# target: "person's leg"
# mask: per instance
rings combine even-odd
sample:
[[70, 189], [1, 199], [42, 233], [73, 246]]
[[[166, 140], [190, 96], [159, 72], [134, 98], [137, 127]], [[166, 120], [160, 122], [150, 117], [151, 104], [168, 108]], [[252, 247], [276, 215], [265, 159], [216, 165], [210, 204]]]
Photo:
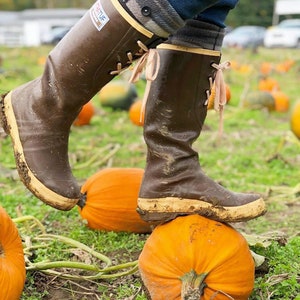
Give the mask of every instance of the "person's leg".
[[225, 21], [230, 10], [235, 8], [239, 0], [227, 0], [209, 1], [211, 0], [203, 1], [199, 1], [195, 0], [191, 1], [169, 0], [170, 3], [178, 13], [183, 19], [192, 19], [197, 15], [196, 19], [202, 19], [202, 20], [219, 26], [224, 29], [225, 25]]
[[144, 54], [140, 47], [141, 43], [149, 47], [156, 45], [158, 37], [148, 30], [127, 13], [121, 5], [118, 0], [102, 0], [96, 2], [89, 12], [83, 17], [50, 53], [47, 59], [43, 74], [38, 78], [21, 86], [1, 97], [1, 123], [5, 130], [12, 138], [17, 167], [22, 181], [31, 192], [47, 204], [62, 210], [68, 210], [75, 206], [80, 196], [80, 189], [72, 174], [68, 159], [68, 141], [70, 128], [81, 108], [88, 101], [123, 68], [129, 66], [132, 60]]
[[[224, 14], [214, 14], [213, 8], [209, 8], [209, 14], [201, 13], [196, 19], [187, 21], [185, 26], [169, 37], [167, 41], [157, 47], [160, 62], [156, 61], [159, 71], [156, 79], [152, 81], [145, 109], [144, 132], [144, 138], [147, 145], [147, 161], [138, 201], [138, 210], [143, 220], [157, 224], [162, 223], [175, 218], [180, 215], [199, 214], [223, 222], [241, 222], [257, 217], [265, 213], [265, 203], [259, 194], [247, 194], [231, 192], [205, 175], [200, 166], [198, 154], [192, 147], [193, 142], [197, 139], [201, 132], [204, 121], [206, 117], [209, 92], [216, 73], [216, 67], [220, 61], [222, 40], [224, 35]], [[218, 11], [221, 6], [215, 7]]]
[[[18, 171], [22, 181], [31, 192], [46, 203], [58, 209], [65, 210], [71, 209], [77, 202], [80, 197], [80, 189], [72, 174], [68, 159], [68, 138], [71, 125], [83, 105], [89, 100], [124, 67], [130, 66], [132, 60], [142, 54], [140, 47], [141, 43], [149, 47], [153, 47], [160, 42], [157, 36], [166, 37], [184, 25], [183, 19], [167, 0], [153, 1], [146, 1], [154, 8], [149, 15], [148, 7], [141, 7], [139, 1], [115, 0], [98, 0], [92, 8], [49, 54], [42, 76], [24, 85], [1, 97], [1, 123], [12, 139]], [[139, 10], [145, 19], [139, 20]]]

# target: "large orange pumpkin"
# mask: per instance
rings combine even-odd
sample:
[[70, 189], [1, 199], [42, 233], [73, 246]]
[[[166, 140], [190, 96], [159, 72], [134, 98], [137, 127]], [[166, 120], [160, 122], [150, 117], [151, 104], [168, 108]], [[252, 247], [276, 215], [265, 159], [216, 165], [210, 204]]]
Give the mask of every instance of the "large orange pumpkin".
[[228, 225], [197, 215], [191, 215], [177, 218], [170, 222], [156, 227], [145, 243], [144, 247], [139, 257], [139, 269], [144, 286], [152, 300], [165, 300], [196, 299], [207, 300], [211, 299], [218, 300], [227, 300], [232, 298], [236, 300], [247, 300], [252, 291], [254, 286], [255, 265], [246, 240], [240, 233]]
[[4, 209], [4, 208], [0, 206], [0, 284], [1, 288], [0, 295], [1, 300], [19, 300], [21, 296], [24, 286], [26, 274], [24, 257], [23, 248], [22, 242], [17, 229], [15, 225], [10, 217]]
[[300, 100], [298, 100], [295, 104], [292, 110], [290, 118], [290, 126], [291, 130], [295, 135], [297, 137], [300, 139]]
[[144, 170], [139, 168], [106, 168], [96, 173], [86, 180], [81, 189], [84, 196], [79, 203], [79, 209], [81, 217], [86, 220], [89, 228], [107, 231], [114, 231], [119, 232], [121, 231], [137, 233], [147, 233], [151, 232], [151, 228], [149, 224], [141, 219], [139, 215], [136, 211], [137, 205], [137, 201]]

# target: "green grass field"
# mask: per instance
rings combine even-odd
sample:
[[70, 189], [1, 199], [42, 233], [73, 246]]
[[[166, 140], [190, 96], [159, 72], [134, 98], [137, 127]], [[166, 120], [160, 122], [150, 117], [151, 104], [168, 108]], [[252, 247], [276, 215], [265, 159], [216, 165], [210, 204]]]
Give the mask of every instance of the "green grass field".
[[[259, 48], [257, 52], [247, 50], [225, 49], [221, 61], [230, 60], [240, 67], [226, 70], [224, 76], [231, 89], [231, 99], [224, 111], [224, 132], [221, 139], [218, 135], [219, 115], [214, 111], [209, 111], [202, 134], [193, 147], [199, 151], [200, 164], [206, 173], [227, 188], [237, 191], [249, 191], [260, 192], [265, 196], [268, 209], [267, 214], [255, 220], [244, 223], [235, 224], [236, 229], [250, 236], [249, 244], [252, 250], [266, 258], [264, 266], [257, 271], [254, 291], [250, 299], [280, 299], [285, 300], [300, 299], [300, 201], [300, 142], [290, 130], [290, 113], [293, 106], [300, 98], [300, 53], [298, 49], [279, 50]], [[76, 207], [68, 212], [58, 211], [42, 203], [28, 192], [20, 182], [16, 172], [10, 139], [4, 135], [0, 139], [0, 203], [13, 218], [24, 216], [32, 216], [40, 221], [47, 233], [72, 238], [106, 256], [117, 266], [131, 262], [135, 263], [147, 237], [133, 233], [96, 231], [87, 228]], [[71, 132], [69, 150], [70, 160], [75, 176], [81, 185], [89, 177], [101, 169], [109, 167], [144, 167], [146, 150], [142, 135], [142, 128], [132, 124], [126, 111], [113, 111], [100, 105], [98, 94], [91, 100], [97, 109], [90, 125], [81, 127], [72, 127]], [[111, 278], [98, 278], [87, 280], [65, 279], [46, 270], [28, 270], [22, 300], [78, 299], [83, 300], [101, 299], [146, 300], [137, 270], [132, 274], [120, 274], [120, 269], [113, 272]], [[43, 70], [43, 59], [50, 49], [49, 47], [18, 49], [0, 48], [0, 54], [2, 61], [0, 79], [0, 92], [4, 93], [38, 76]], [[269, 111], [265, 109], [253, 110], [242, 107], [243, 100], [249, 92], [257, 90], [260, 77], [260, 64], [267, 61], [275, 68], [270, 75], [277, 80], [282, 91], [286, 93], [290, 100], [290, 110], [284, 113]], [[68, 250], [65, 244], [54, 239], [49, 241], [46, 247], [40, 247], [28, 254], [29, 259], [36, 263], [63, 260], [79, 260], [88, 263], [94, 258], [87, 257], [77, 249]], [[18, 224], [22, 237], [31, 240], [39, 233], [40, 229], [30, 226], [33, 221]], [[285, 73], [276, 72], [276, 65], [290, 58], [295, 62], [290, 70]], [[65, 268], [59, 271], [66, 274], [79, 274], [72, 269]], [[144, 84], [137, 84], [139, 96], [143, 95]], [[131, 273], [131, 267], [123, 269], [126, 273]]]

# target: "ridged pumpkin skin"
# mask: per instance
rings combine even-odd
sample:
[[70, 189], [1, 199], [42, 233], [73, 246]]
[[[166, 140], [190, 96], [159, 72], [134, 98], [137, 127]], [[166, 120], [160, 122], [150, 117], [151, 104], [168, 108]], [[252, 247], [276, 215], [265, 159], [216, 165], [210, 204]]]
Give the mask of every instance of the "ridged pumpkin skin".
[[290, 118], [290, 125], [291, 131], [295, 134], [298, 139], [300, 139], [300, 100], [296, 102], [292, 110]]
[[[152, 300], [177, 300], [186, 299], [181, 294], [182, 282], [181, 277], [194, 270], [197, 274], [208, 273], [204, 281], [208, 285], [204, 289], [204, 293], [201, 297], [196, 299], [207, 300], [211, 299], [218, 300], [227, 300], [230, 298], [223, 293], [228, 294], [236, 300], [247, 300], [252, 291], [254, 286], [254, 278], [255, 266], [246, 240], [240, 233], [228, 225], [202, 217], [198, 215], [191, 215], [177, 218], [170, 222], [156, 227], [146, 242], [139, 258], [139, 268], [142, 280], [150, 295]], [[216, 295], [216, 291], [220, 291]]]
[[22, 242], [17, 229], [15, 225], [10, 217], [4, 209], [0, 205], [0, 288], [0, 296], [1, 300], [19, 300], [21, 296], [24, 287], [26, 275], [24, 256]]
[[87, 226], [93, 229], [119, 232], [121, 231], [137, 233], [147, 233], [151, 232], [151, 228], [149, 224], [141, 219], [139, 215], [136, 211], [138, 195], [144, 171], [143, 169], [137, 168], [107, 168], [100, 171], [88, 178], [82, 187], [81, 192], [86, 195], [86, 201], [83, 207], [79, 209], [81, 217], [88, 221]]

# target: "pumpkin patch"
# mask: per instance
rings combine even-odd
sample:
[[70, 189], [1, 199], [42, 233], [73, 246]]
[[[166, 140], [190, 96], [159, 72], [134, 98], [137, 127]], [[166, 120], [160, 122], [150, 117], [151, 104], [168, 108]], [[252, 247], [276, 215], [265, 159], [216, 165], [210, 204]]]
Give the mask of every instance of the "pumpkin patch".
[[246, 240], [240, 233], [228, 225], [211, 220], [198, 215], [179, 217], [168, 223], [156, 227], [146, 242], [139, 258], [139, 266], [140, 274], [151, 300], [159, 300], [170, 299], [174, 300], [187, 299], [196, 299], [207, 300], [211, 299], [222, 300], [234, 299], [239, 300], [247, 300], [254, 287], [254, 277], [255, 265]]

